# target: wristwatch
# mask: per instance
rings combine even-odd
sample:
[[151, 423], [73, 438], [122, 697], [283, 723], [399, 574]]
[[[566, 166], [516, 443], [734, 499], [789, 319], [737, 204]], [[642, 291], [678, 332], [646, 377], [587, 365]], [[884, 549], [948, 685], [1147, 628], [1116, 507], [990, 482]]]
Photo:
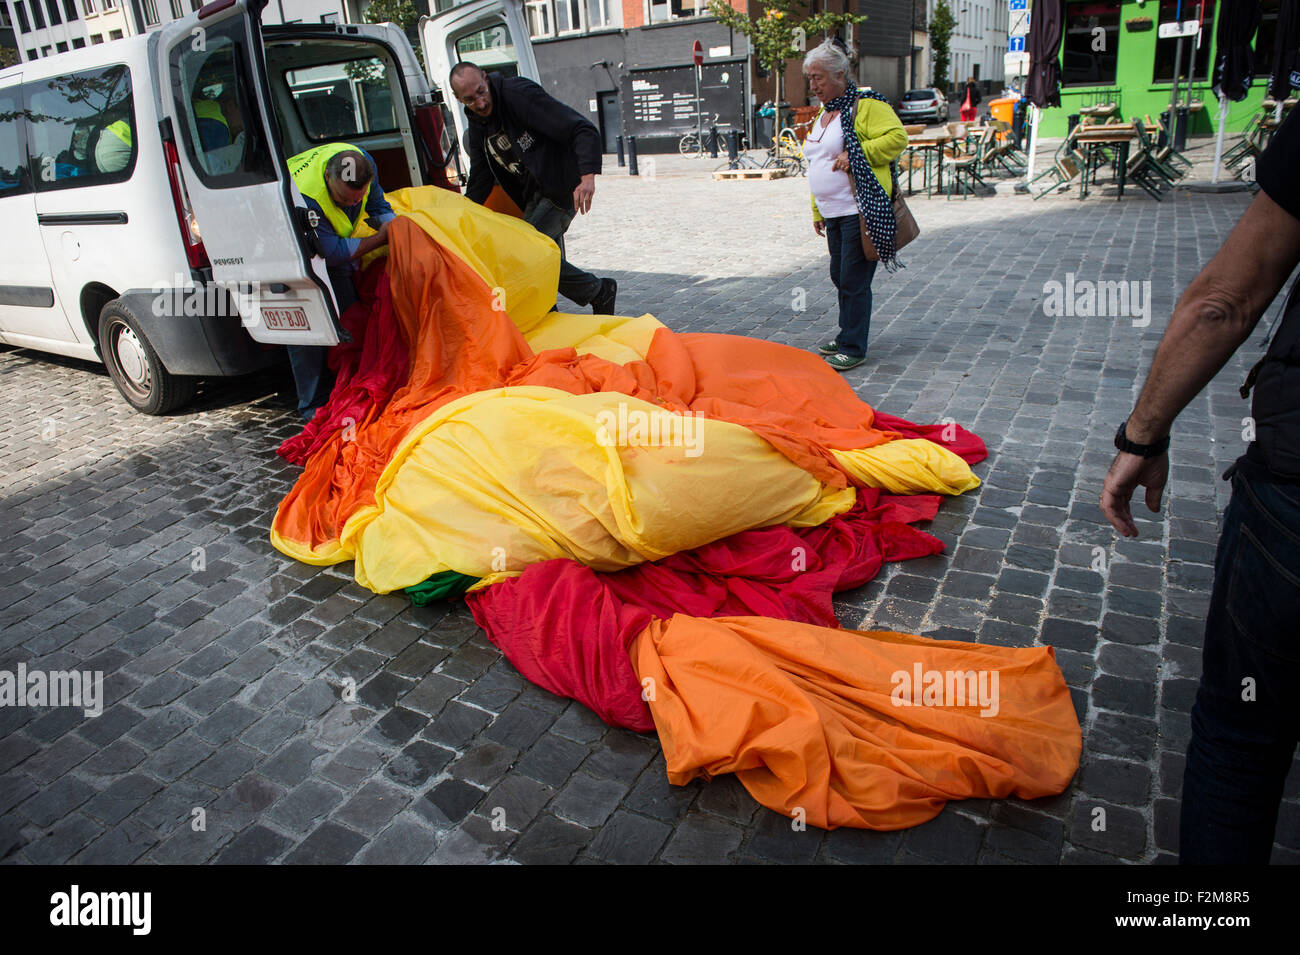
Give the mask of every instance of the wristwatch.
[[1118, 428], [1114, 441], [1115, 446], [1119, 451], [1139, 456], [1145, 458], [1153, 458], [1164, 454], [1170, 446], [1170, 436], [1166, 436], [1151, 444], [1141, 444], [1131, 441], [1126, 434], [1127, 418]]

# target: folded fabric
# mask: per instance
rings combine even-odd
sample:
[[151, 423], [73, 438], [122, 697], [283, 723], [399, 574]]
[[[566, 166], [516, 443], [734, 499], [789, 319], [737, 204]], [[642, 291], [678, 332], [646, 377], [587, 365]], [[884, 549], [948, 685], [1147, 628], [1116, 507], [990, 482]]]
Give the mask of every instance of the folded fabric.
[[1071, 698], [1050, 647], [1012, 648], [936, 640], [890, 632], [834, 630], [801, 623], [751, 617], [705, 619], [677, 615], [668, 620], [654, 619], [631, 645], [632, 664], [653, 715], [673, 785], [732, 772], [760, 804], [822, 829], [843, 826], [889, 830], [917, 825], [936, 816], [948, 800], [982, 797], [1034, 799], [1063, 792], [1078, 767], [1082, 736]]

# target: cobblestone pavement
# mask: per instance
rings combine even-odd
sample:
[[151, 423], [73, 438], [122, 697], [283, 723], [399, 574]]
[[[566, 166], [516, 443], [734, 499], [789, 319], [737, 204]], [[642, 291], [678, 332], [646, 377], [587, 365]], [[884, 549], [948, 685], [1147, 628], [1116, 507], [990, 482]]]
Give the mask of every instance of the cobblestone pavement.
[[[1178, 292], [1217, 248], [1250, 197], [1179, 194], [1160, 204], [1147, 200], [917, 199], [922, 235], [905, 253], [906, 270], [877, 276], [870, 361], [847, 374], [862, 398], [883, 410], [923, 422], [950, 417], [979, 433], [991, 447], [979, 490], [946, 502], [928, 529], [949, 545], [945, 555], [888, 566], [876, 581], [836, 600], [844, 624], [1019, 646], [1054, 645], [1084, 728], [1084, 760], [1072, 787], [1058, 798], [951, 803], [933, 822], [901, 833], [793, 831], [788, 819], [759, 807], [731, 777], [670, 787], [656, 738], [606, 727], [582, 707], [529, 686], [486, 640], [461, 605], [416, 609], [400, 596], [374, 596], [350, 581], [350, 565], [322, 569], [291, 562], [268, 545], [269, 520], [297, 473], [272, 452], [295, 428], [288, 371], [205, 385], [193, 407], [166, 419], [131, 413], [98, 367], [21, 350], [1, 350], [0, 668], [97, 669], [107, 673], [104, 714], [87, 719], [79, 709], [0, 708], [0, 858], [21, 862], [752, 862], [1166, 862], [1175, 859], [1180, 785], [1217, 529], [1228, 488], [1217, 476], [1242, 449], [1240, 384], [1263, 339], [1263, 328], [1177, 423], [1167, 511], [1134, 541], [1118, 541], [1096, 506], [1116, 424], [1129, 408]], [[593, 212], [570, 231], [570, 258], [620, 282], [620, 311], [651, 311], [679, 330], [733, 332], [811, 347], [835, 325], [825, 250], [809, 225], [806, 181], [712, 183], [708, 163], [655, 156], [654, 178], [602, 177]], [[1081, 279], [1150, 281], [1151, 319], [1044, 316], [1044, 282]], [[1300, 774], [1292, 773], [1279, 824], [1276, 861], [1300, 861]], [[360, 687], [354, 703], [339, 697], [345, 677]], [[1105, 808], [1106, 830], [1094, 831], [1095, 809]], [[206, 830], [190, 825], [203, 808]]]

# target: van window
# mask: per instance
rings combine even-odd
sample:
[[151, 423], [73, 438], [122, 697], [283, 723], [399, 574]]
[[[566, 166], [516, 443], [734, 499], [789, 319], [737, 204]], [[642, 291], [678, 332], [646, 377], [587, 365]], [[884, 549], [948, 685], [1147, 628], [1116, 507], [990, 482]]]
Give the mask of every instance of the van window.
[[172, 93], [180, 127], [178, 131], [191, 162], [204, 184], [210, 188], [231, 188], [276, 181], [277, 176], [251, 85], [246, 32], [242, 18], [228, 19], [207, 30], [204, 44], [195, 45], [187, 35], [170, 49]]
[[124, 64], [25, 83], [29, 132], [29, 153], [35, 189], [44, 191], [121, 182], [129, 179], [137, 156], [139, 138], [134, 114], [130, 72]]
[[31, 192], [31, 186], [24, 148], [20, 136], [24, 124], [20, 122], [22, 108], [18, 86], [0, 90], [0, 198]]
[[[461, 37], [454, 42], [458, 60], [474, 63], [486, 71], [497, 71], [508, 77], [518, 76], [518, 56], [508, 27], [503, 23], [486, 27]], [[530, 8], [530, 18], [534, 11]]]
[[315, 143], [351, 138], [366, 134], [395, 132], [398, 127], [385, 63], [376, 56], [285, 71], [283, 75], [305, 133]]

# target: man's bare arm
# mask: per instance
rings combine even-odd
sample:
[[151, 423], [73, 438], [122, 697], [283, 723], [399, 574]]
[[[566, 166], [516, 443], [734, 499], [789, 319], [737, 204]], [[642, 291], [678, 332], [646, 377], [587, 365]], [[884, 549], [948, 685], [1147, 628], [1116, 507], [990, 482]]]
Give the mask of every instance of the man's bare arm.
[[1214, 258], [1206, 265], [1181, 296], [1159, 346], [1151, 368], [1126, 430], [1129, 439], [1146, 445], [1168, 435], [1175, 417], [1212, 379], [1251, 333], [1300, 258], [1300, 221], [1260, 191]]
[[[1300, 258], [1300, 222], [1261, 191], [1215, 256], [1202, 270], [1180, 298], [1160, 344], [1144, 387], [1125, 428], [1130, 441], [1151, 445], [1168, 434], [1177, 415], [1208, 384], [1242, 343], [1246, 340]], [[1149, 511], [1158, 512], [1168, 472], [1168, 454], [1148, 459], [1120, 451], [1109, 469], [1101, 498], [1101, 509], [1111, 524], [1125, 537], [1138, 534], [1130, 510], [1130, 500], [1138, 485], [1146, 488], [1145, 500]]]

